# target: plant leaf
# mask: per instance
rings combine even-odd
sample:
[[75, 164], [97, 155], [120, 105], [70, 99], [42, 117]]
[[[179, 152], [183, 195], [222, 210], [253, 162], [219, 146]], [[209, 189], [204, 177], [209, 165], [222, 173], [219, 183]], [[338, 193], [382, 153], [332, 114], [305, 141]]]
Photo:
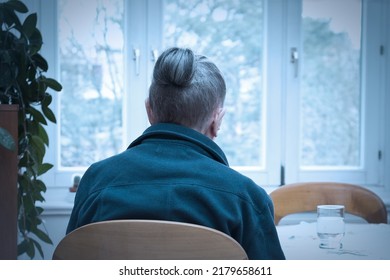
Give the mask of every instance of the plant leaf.
[[45, 173], [53, 167], [53, 164], [45, 163], [44, 163], [38, 166], [38, 173], [37, 175], [39, 176]]
[[40, 239], [46, 243], [51, 244], [53, 244], [52, 240], [51, 240], [47, 234], [38, 228], [35, 228], [32, 232]]
[[[32, 154], [31, 154], [36, 163], [41, 164], [42, 161], [45, 153], [45, 148], [44, 143], [41, 138], [35, 135], [32, 135], [30, 145], [30, 150]], [[38, 173], [38, 167], [36, 170], [36, 173]], [[33, 156], [35, 155], [36, 157]]]
[[56, 123], [56, 118], [54, 114], [50, 108], [43, 106], [42, 105], [42, 110], [47, 119], [49, 119], [51, 122]]
[[38, 126], [38, 135], [47, 146], [49, 146], [49, 138], [47, 133], [43, 126], [40, 123]]
[[5, 21], [6, 26], [10, 26], [9, 27], [14, 25], [15, 29], [19, 31], [21, 28], [21, 23], [19, 17], [16, 15], [14, 6], [9, 4], [14, 1], [10, 1], [3, 4], [1, 5], [4, 5], [5, 9], [2, 9], [3, 14], [3, 18], [1, 19]]
[[30, 42], [30, 50], [31, 54], [36, 54], [41, 48], [43, 42], [42, 40], [42, 36], [40, 31], [36, 28], [33, 31], [33, 32], [29, 38]]
[[41, 112], [32, 107], [29, 107], [26, 111], [32, 115], [34, 120], [35, 121], [41, 123], [45, 125], [47, 125], [47, 122], [44, 116]]
[[42, 106], [48, 107], [51, 103], [52, 101], [52, 96], [50, 94], [46, 94], [42, 101]]
[[25, 34], [28, 38], [30, 38], [34, 32], [36, 28], [37, 22], [37, 15], [38, 14], [34, 13], [28, 16], [23, 23], [22, 27]]
[[9, 150], [13, 152], [16, 151], [16, 144], [11, 134], [5, 129], [0, 127], [0, 145]]
[[37, 214], [40, 215], [41, 215], [44, 210], [42, 207], [36, 206]]
[[34, 241], [35, 246], [37, 249], [42, 259], [44, 258], [44, 256], [42, 248], [40, 244], [40, 242], [39, 244], [36, 240], [32, 239], [33, 243]]
[[40, 192], [46, 192], [47, 189], [45, 183], [41, 180], [37, 179], [33, 181], [34, 186], [35, 184], [35, 189]]
[[34, 244], [31, 238], [29, 238], [28, 241], [27, 248], [26, 252], [28, 256], [32, 259], [34, 258], [35, 254], [35, 249]]
[[19, 243], [17, 247], [18, 255], [20, 255], [26, 252], [28, 247], [28, 242], [25, 238], [21, 243]]
[[59, 82], [54, 79], [50, 78], [46, 78], [45, 81], [46, 85], [56, 91], [60, 91], [62, 90], [62, 86]]
[[10, 8], [18, 12], [22, 13], [26, 13], [28, 12], [28, 8], [27, 7], [23, 2], [15, 0], [11, 1], [9, 1], [5, 3], [4, 4]]
[[48, 71], [48, 64], [45, 58], [43, 57], [38, 53], [35, 53], [31, 58], [40, 69], [45, 72]]

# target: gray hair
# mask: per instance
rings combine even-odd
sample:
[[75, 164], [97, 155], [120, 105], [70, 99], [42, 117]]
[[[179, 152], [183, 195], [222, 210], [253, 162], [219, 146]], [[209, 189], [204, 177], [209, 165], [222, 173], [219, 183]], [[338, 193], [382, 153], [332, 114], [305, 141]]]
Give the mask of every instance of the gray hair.
[[205, 56], [195, 55], [192, 50], [180, 48], [170, 48], [163, 52], [159, 57], [154, 67], [153, 78], [149, 91], [149, 102], [155, 118], [156, 122], [163, 122], [174, 123], [201, 130], [207, 123], [216, 109], [223, 106], [226, 93], [226, 85], [223, 77], [218, 67]]

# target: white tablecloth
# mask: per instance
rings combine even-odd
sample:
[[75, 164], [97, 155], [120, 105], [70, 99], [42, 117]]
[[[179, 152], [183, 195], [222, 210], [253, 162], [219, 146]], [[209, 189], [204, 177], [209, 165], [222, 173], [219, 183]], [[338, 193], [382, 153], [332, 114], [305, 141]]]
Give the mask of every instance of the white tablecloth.
[[316, 232], [316, 223], [301, 222], [300, 224], [296, 225], [277, 226], [280, 241], [286, 257], [286, 259], [306, 260], [317, 259], [346, 259], [350, 260], [359, 259], [377, 260], [382, 259], [390, 260], [390, 224], [385, 224], [347, 223], [345, 235], [342, 241], [343, 245], [343, 249], [323, 249], [319, 248], [319, 239]]

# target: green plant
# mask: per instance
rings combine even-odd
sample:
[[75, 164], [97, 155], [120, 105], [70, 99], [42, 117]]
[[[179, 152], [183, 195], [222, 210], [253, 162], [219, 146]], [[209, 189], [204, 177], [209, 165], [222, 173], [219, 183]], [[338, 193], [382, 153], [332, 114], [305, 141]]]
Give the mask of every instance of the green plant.
[[[52, 168], [52, 164], [44, 162], [44, 158], [49, 142], [49, 138], [45, 128], [48, 122], [56, 123], [55, 115], [49, 107], [52, 101], [52, 96], [47, 92], [49, 88], [56, 91], [61, 91], [63, 86], [54, 79], [44, 76], [48, 69], [48, 64], [44, 57], [39, 53], [42, 45], [42, 36], [37, 27], [37, 14], [33, 13], [26, 16], [22, 23], [16, 13], [27, 14], [29, 9], [20, 0], [10, 0], [0, 4], [0, 23], [1, 27], [0, 40], [0, 104], [19, 104], [18, 123], [18, 166], [19, 170], [18, 179], [18, 228], [20, 235], [18, 247], [18, 255], [26, 253], [31, 259], [35, 257], [36, 248], [43, 259], [43, 252], [37, 238], [47, 243], [52, 244], [51, 240], [46, 232], [42, 230], [42, 222], [41, 215], [44, 209], [36, 205], [37, 201], [44, 202], [43, 194], [46, 190], [46, 184], [38, 177]], [[0, 129], [0, 145], [12, 150], [12, 140], [5, 129]]]

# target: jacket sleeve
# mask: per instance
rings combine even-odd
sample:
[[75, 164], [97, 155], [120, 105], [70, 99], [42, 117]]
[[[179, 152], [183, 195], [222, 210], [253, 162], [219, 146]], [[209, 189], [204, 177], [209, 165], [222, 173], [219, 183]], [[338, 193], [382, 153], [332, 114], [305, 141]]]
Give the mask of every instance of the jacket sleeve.
[[249, 205], [245, 216], [243, 216], [244, 224], [242, 240], [242, 244], [250, 259], [275, 260], [284, 260], [285, 256], [281, 246], [274, 221], [274, 210], [272, 201], [268, 195], [264, 192], [261, 194], [257, 194], [255, 199], [252, 201], [253, 205]]

